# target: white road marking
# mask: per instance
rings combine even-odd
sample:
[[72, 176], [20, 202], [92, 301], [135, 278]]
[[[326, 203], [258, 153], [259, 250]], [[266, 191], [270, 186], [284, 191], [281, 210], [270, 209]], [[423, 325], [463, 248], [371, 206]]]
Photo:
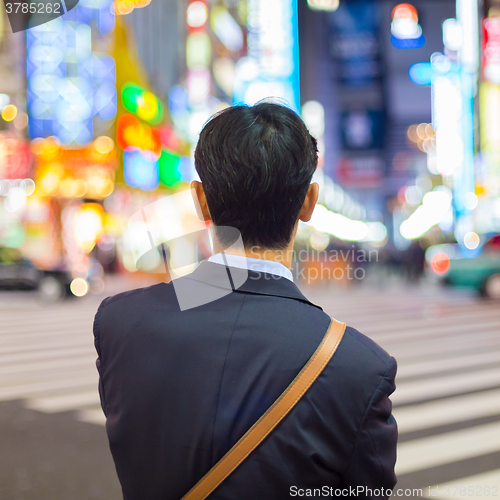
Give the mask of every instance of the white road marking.
[[482, 500], [491, 498], [493, 500], [500, 498], [500, 469], [484, 473], [437, 485], [424, 489], [424, 494], [426, 498], [438, 499], [461, 500]]
[[450, 463], [495, 452], [500, 451], [500, 422], [494, 423], [447, 433], [439, 435], [401, 443], [398, 448], [398, 457], [396, 467], [396, 473], [400, 475]]
[[478, 418], [496, 415], [500, 415], [500, 389], [482, 392], [439, 400], [426, 403], [399, 408], [395, 408], [393, 413], [397, 421], [400, 434], [460, 422], [464, 422]]

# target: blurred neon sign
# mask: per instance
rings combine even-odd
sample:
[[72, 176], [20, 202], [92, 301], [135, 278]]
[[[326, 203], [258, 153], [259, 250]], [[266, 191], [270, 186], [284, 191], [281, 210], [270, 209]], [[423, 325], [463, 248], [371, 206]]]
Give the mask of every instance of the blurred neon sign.
[[29, 116], [29, 134], [31, 139], [55, 136], [64, 144], [87, 144], [92, 140], [94, 119], [106, 121], [113, 119], [116, 114], [116, 71], [114, 59], [108, 55], [93, 51], [92, 30], [91, 25], [95, 26], [99, 35], [107, 35], [114, 27], [114, 17], [110, 11], [111, 0], [104, 0], [100, 2], [80, 2], [77, 6], [62, 17], [27, 30], [27, 71], [28, 83], [27, 96]]
[[479, 41], [478, 0], [456, 0], [456, 14], [457, 20], [461, 27], [461, 45], [459, 51], [459, 60], [465, 71], [473, 73], [477, 71], [479, 64], [479, 52], [480, 54]]
[[103, 208], [100, 204], [94, 203], [84, 203], [74, 215], [73, 224], [73, 234], [77, 247], [85, 253], [89, 253], [94, 247], [103, 230]]
[[339, 0], [307, 0], [308, 5], [311, 10], [322, 11], [334, 11], [338, 9], [339, 5]]
[[435, 70], [432, 76], [431, 92], [432, 96], [432, 126], [436, 133], [436, 166], [439, 174], [453, 181], [453, 204], [456, 216], [460, 217], [469, 211], [464, 203], [466, 193], [474, 191], [474, 135], [473, 112], [473, 83], [471, 74], [462, 67], [452, 64], [447, 57], [440, 53], [434, 53], [431, 57], [431, 64]]
[[164, 114], [164, 107], [160, 100], [152, 93], [133, 83], [127, 83], [122, 87], [121, 96], [123, 105], [126, 109], [145, 121], [154, 124], [158, 124], [163, 120]]
[[208, 8], [206, 2], [197, 0], [192, 2], [188, 5], [187, 12], [187, 24], [189, 28], [194, 29], [202, 29], [205, 25], [208, 19]]
[[413, 63], [409, 68], [409, 77], [412, 82], [418, 85], [431, 85], [432, 78], [434, 70], [430, 62]]
[[437, 167], [439, 174], [446, 177], [451, 175], [462, 165], [464, 148], [462, 133], [462, 113], [463, 105], [462, 96], [460, 90], [460, 77], [459, 73], [451, 73], [437, 73], [433, 76], [432, 87], [432, 97], [433, 107], [432, 112], [433, 127], [436, 132], [436, 155]]
[[480, 119], [481, 133], [480, 137], [481, 145], [481, 150], [488, 165], [494, 172], [500, 173], [500, 87], [487, 82], [483, 82], [480, 87]]
[[500, 84], [500, 18], [496, 17], [488, 18], [483, 21], [483, 39], [484, 49], [482, 55], [483, 77], [488, 82], [496, 84]]
[[196, 32], [188, 35], [186, 43], [186, 59], [188, 68], [190, 69], [198, 67], [209, 67], [212, 55], [212, 49], [210, 39], [208, 34], [204, 32]]
[[111, 10], [114, 15], [125, 15], [129, 14], [136, 8], [143, 8], [150, 4], [151, 0], [117, 0], [111, 5]]
[[159, 186], [158, 167], [158, 158], [149, 151], [144, 151], [140, 149], [130, 148], [124, 152], [123, 160], [124, 162], [124, 177], [126, 182], [129, 186], [141, 189], [147, 191], [153, 191]]
[[0, 133], [0, 179], [12, 179], [28, 177], [31, 173], [32, 161], [32, 157], [28, 142], [14, 137], [6, 136]]
[[182, 180], [181, 169], [181, 157], [175, 153], [165, 150], [163, 150], [161, 155], [159, 159], [159, 171], [160, 181], [165, 185], [170, 187], [174, 186]]
[[227, 9], [222, 6], [216, 6], [212, 8], [211, 17], [211, 25], [214, 32], [227, 49], [231, 51], [238, 51], [242, 49], [244, 42], [242, 30], [238, 24], [227, 10]]
[[128, 114], [124, 114], [118, 119], [117, 126], [117, 136], [116, 138], [117, 144], [121, 149], [126, 150], [127, 148], [134, 147], [153, 152], [156, 156], [157, 159], [161, 153], [161, 141], [159, 133], [156, 129], [141, 124], [137, 118]]
[[236, 66], [235, 83], [233, 98], [234, 103], [244, 102], [248, 104], [253, 104], [264, 98], [271, 97], [277, 97], [285, 100], [294, 111], [300, 112], [299, 64], [298, 51], [298, 27], [297, 0], [275, 0], [271, 2], [267, 0], [248, 0], [248, 57], [240, 59]]
[[187, 8], [187, 19], [188, 35], [186, 47], [186, 61], [188, 69], [186, 77], [186, 82], [189, 110], [188, 116], [173, 112], [172, 116], [175, 123], [189, 138], [192, 143], [197, 141], [199, 132], [212, 113], [209, 99], [212, 92], [212, 78], [210, 68], [212, 53], [212, 44], [206, 30], [209, 17], [208, 1], [189, 1]]
[[396, 6], [392, 11], [391, 34], [391, 44], [397, 48], [402, 49], [418, 48], [423, 46], [425, 43], [425, 39], [422, 33], [422, 29], [418, 21], [418, 13], [416, 8], [410, 4], [404, 3]]

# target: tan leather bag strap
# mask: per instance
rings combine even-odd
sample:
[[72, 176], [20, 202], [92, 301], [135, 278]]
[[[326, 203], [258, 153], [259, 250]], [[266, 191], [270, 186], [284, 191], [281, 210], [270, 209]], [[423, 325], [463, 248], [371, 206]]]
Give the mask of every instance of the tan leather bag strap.
[[345, 324], [332, 319], [328, 329], [320, 345], [303, 368], [287, 388], [273, 404], [260, 418], [240, 439], [181, 500], [203, 500], [215, 490], [247, 457], [264, 439], [289, 412], [309, 388], [326, 366], [336, 350], [343, 336], [346, 326]]

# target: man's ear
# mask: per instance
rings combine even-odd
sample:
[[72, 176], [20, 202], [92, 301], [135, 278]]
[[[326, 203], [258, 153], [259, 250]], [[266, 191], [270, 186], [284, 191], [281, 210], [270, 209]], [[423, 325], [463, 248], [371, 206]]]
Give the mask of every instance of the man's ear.
[[319, 191], [319, 187], [318, 183], [311, 183], [309, 187], [303, 204], [301, 210], [299, 214], [299, 220], [304, 222], [308, 222], [311, 218], [318, 199]]
[[211, 217], [203, 187], [202, 183], [198, 181], [192, 181], [191, 186], [191, 191], [197, 214], [199, 219], [203, 221], [211, 221]]

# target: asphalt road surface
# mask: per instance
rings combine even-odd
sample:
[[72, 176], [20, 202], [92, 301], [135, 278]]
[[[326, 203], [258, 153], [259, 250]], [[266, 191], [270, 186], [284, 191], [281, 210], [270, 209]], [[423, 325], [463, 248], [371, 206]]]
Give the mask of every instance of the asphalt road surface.
[[[500, 498], [500, 304], [479, 299], [469, 292], [439, 289], [429, 285], [413, 286], [397, 282], [384, 287], [373, 283], [360, 286], [343, 287], [321, 286], [304, 289], [306, 295], [330, 314], [370, 336], [398, 360], [397, 390], [392, 398], [400, 432], [397, 468], [399, 480], [396, 489], [410, 490], [400, 496], [455, 499]], [[0, 291], [0, 500], [119, 500], [121, 496], [108, 446], [96, 387], [97, 377], [92, 339], [92, 320], [99, 302], [107, 295], [135, 284], [112, 282], [107, 294], [45, 305], [34, 294]]]

